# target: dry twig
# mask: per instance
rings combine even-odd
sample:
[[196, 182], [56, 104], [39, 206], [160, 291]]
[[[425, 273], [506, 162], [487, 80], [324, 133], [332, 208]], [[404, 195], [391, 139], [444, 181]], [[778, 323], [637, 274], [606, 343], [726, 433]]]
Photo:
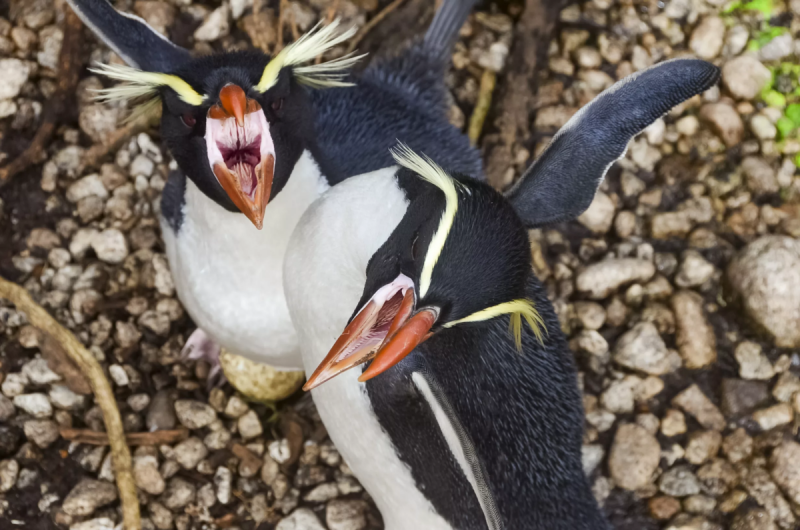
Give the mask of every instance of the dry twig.
[[231, 452], [242, 461], [247, 463], [249, 467], [256, 468], [260, 467], [263, 463], [261, 458], [260, 458], [242, 444], [237, 443], [233, 443], [230, 447]]
[[[154, 446], [175, 444], [188, 438], [189, 433], [188, 429], [176, 429], [174, 430], [163, 430], [148, 432], [126, 433], [125, 438], [128, 446], [145, 446], [150, 445]], [[94, 431], [87, 429], [61, 428], [60, 433], [61, 437], [69, 441], [73, 441], [89, 445], [95, 445], [100, 446], [109, 445], [109, 438], [107, 433], [103, 432]]]
[[284, 18], [288, 8], [288, 2], [285, 0], [280, 0], [279, 7], [279, 13], [277, 25], [278, 25], [277, 36], [277, 42], [274, 50], [274, 54], [278, 53], [283, 49], [284, 45], [284, 41], [283, 32], [285, 24], [285, 20]]
[[131, 137], [148, 129], [152, 120], [156, 120], [160, 113], [160, 111], [156, 113], [151, 112], [137, 116], [134, 119], [112, 133], [108, 137], [103, 143], [92, 146], [85, 154], [83, 161], [84, 167], [88, 168], [95, 167], [110, 153], [117, 150]]
[[82, 65], [81, 50], [83, 27], [80, 20], [70, 8], [65, 8], [65, 13], [62, 45], [59, 56], [58, 82], [55, 92], [48, 100], [42, 114], [42, 122], [28, 147], [16, 158], [8, 164], [0, 169], [0, 186], [5, 185], [13, 176], [42, 161], [45, 157], [45, 150], [57, 127], [59, 121], [67, 109], [67, 101], [74, 96]]
[[468, 130], [468, 136], [472, 144], [476, 145], [480, 136], [486, 117], [491, 105], [492, 96], [496, 83], [496, 75], [493, 70], [485, 69], [481, 77], [480, 89], [476, 104], [470, 119]]
[[0, 277], [0, 297], [11, 301], [18, 309], [26, 314], [30, 323], [57, 341], [87, 377], [94, 393], [95, 399], [102, 412], [108, 435], [114, 469], [122, 508], [124, 524], [127, 530], [139, 530], [141, 526], [139, 506], [135, 484], [133, 477], [130, 452], [125, 440], [123, 425], [113, 392], [100, 364], [96, 359], [71, 332], [62, 326], [39, 305], [35, 302], [24, 288]]
[[395, 0], [366, 23], [351, 40], [346, 52], [347, 53], [353, 52], [364, 37], [378, 24], [387, 16], [402, 4], [403, 0]]

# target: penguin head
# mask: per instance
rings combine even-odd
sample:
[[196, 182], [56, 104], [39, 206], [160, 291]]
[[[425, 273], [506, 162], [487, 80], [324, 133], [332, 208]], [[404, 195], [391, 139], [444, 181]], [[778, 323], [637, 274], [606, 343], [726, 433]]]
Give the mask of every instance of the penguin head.
[[391, 235], [372, 256], [367, 267], [365, 287], [356, 312], [337, 343], [306, 385], [308, 390], [346, 369], [371, 359], [372, 363], [359, 379], [365, 381], [393, 366], [429, 337], [445, 329], [485, 321], [510, 313], [514, 337], [520, 341], [521, 319], [526, 319], [538, 333], [541, 321], [531, 301], [526, 299], [526, 283], [531, 271], [531, 253], [526, 229], [508, 201], [488, 184], [461, 176], [451, 176], [429, 158], [417, 154], [402, 145], [392, 152], [400, 167], [396, 177], [410, 200], [406, 213]]
[[348, 85], [344, 80], [345, 72], [359, 57], [347, 57], [311, 65], [307, 63], [352, 36], [354, 29], [338, 34], [338, 20], [324, 27], [319, 25], [273, 56], [257, 51], [235, 51], [194, 58], [162, 37], [140, 19], [117, 12], [104, 0], [69, 0], [77, 14], [129, 65], [99, 65], [93, 71], [124, 83], [101, 92], [101, 99], [112, 100], [146, 99], [145, 105], [162, 103], [162, 135], [180, 168], [205, 194], [230, 211], [242, 211], [260, 230], [267, 205], [285, 186], [299, 157], [314, 141], [314, 115], [306, 87], [319, 88]]
[[721, 73], [712, 63], [692, 58], [682, 58], [660, 63], [617, 82], [574, 115], [553, 138], [548, 146], [510, 191], [502, 195], [483, 183], [461, 177], [451, 177], [432, 161], [401, 147], [394, 156], [402, 167], [397, 176], [410, 201], [406, 214], [389, 238], [372, 257], [368, 265], [365, 287], [359, 306], [351, 321], [304, 387], [308, 390], [363, 362], [372, 361], [359, 379], [365, 381], [394, 366], [429, 336], [457, 326], [472, 325], [509, 314], [512, 330], [519, 348], [523, 319], [540, 339], [543, 322], [532, 303], [525, 298], [526, 282], [531, 273], [531, 257], [525, 229], [577, 218], [589, 206], [609, 167], [624, 154], [631, 139], [676, 105], [714, 86]]

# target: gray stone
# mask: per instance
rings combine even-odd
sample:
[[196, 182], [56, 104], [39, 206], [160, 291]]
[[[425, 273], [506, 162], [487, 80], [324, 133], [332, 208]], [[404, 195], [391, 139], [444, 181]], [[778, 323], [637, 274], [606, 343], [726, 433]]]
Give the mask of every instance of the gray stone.
[[730, 528], [732, 530], [778, 530], [770, 514], [766, 511], [760, 508], [752, 509], [745, 513], [741, 513], [736, 515]]
[[618, 258], [616, 259], [609, 259], [590, 265], [579, 274], [576, 279], [576, 286], [579, 291], [588, 293], [592, 299], [604, 299], [622, 285], [632, 282], [641, 282], [648, 281], [655, 273], [655, 268], [652, 262], [633, 258]]
[[198, 401], [188, 400], [177, 400], [174, 406], [177, 417], [181, 424], [190, 429], [199, 429], [207, 426], [217, 419], [217, 413], [213, 408], [206, 404]]
[[133, 471], [134, 477], [137, 487], [151, 495], [159, 495], [165, 491], [166, 484], [159, 471], [158, 462], [157, 457], [152, 455], [136, 455], [133, 460]]
[[299, 508], [293, 512], [290, 516], [283, 519], [276, 525], [275, 530], [326, 530], [313, 511], [307, 508]]
[[721, 386], [721, 404], [722, 410], [726, 416], [733, 418], [738, 418], [746, 415], [769, 401], [769, 391], [766, 383], [758, 381], [749, 381], [738, 379], [724, 379]]
[[652, 375], [662, 375], [673, 372], [680, 367], [681, 362], [676, 353], [667, 349], [655, 326], [649, 322], [642, 322], [637, 324], [629, 331], [620, 337], [614, 349], [613, 358], [616, 363], [627, 368], [640, 371]]
[[697, 25], [691, 35], [689, 46], [694, 53], [699, 57], [706, 60], [711, 60], [718, 56], [722, 48], [725, 35], [725, 24], [722, 19], [716, 16], [707, 16]]
[[174, 446], [175, 459], [180, 465], [186, 469], [194, 469], [202, 459], [208, 455], [208, 450], [200, 439], [195, 437], [191, 437]]
[[22, 372], [32, 384], [41, 386], [48, 385], [61, 380], [61, 376], [54, 372], [50, 369], [46, 360], [40, 357], [37, 357], [23, 365]]
[[595, 196], [592, 202], [585, 212], [578, 217], [578, 221], [596, 234], [605, 234], [610, 228], [613, 222], [615, 210], [614, 203], [605, 193], [598, 191]]
[[0, 493], [8, 492], [16, 483], [19, 472], [19, 463], [15, 460], [12, 459], [0, 461]]
[[14, 397], [13, 402], [16, 407], [23, 410], [28, 414], [36, 418], [46, 418], [52, 416], [52, 406], [46, 395], [41, 393], [33, 393], [31, 394], [25, 394]]
[[768, 431], [772, 429], [786, 425], [792, 422], [794, 415], [792, 406], [787, 403], [782, 403], [763, 409], [757, 411], [752, 414], [753, 418], [759, 425], [763, 431]]
[[243, 439], [248, 440], [259, 436], [263, 433], [263, 429], [261, 422], [256, 413], [252, 409], [238, 419], [237, 424], [239, 432]]
[[732, 262], [727, 271], [731, 286], [741, 298], [744, 306], [750, 316], [773, 336], [777, 346], [789, 348], [800, 346], [800, 241], [786, 236], [764, 236], [746, 246]]
[[770, 380], [776, 372], [768, 359], [762, 352], [761, 346], [756, 343], [748, 341], [742, 341], [735, 349], [734, 355], [739, 365], [739, 374], [743, 379], [752, 380]]
[[759, 50], [759, 58], [763, 61], [774, 61], [782, 59], [792, 54], [794, 42], [791, 33], [787, 33], [775, 37]]
[[611, 449], [609, 457], [609, 470], [614, 481], [622, 489], [635, 490], [645, 487], [652, 482], [654, 472], [657, 470], [660, 458], [660, 445], [654, 436], [642, 427], [634, 424], [625, 424], [618, 427]]
[[703, 119], [709, 123], [712, 129], [723, 141], [727, 147], [731, 147], [740, 143], [744, 134], [744, 124], [738, 112], [731, 106], [725, 103], [708, 103], [701, 108], [700, 115]]
[[213, 480], [215, 486], [217, 498], [220, 503], [224, 505], [227, 504], [231, 501], [231, 492], [232, 472], [226, 467], [220, 466], [215, 472]]
[[700, 286], [710, 279], [713, 275], [715, 270], [714, 266], [710, 263], [698, 252], [690, 250], [685, 253], [680, 267], [675, 278], [675, 284], [679, 287], [695, 287]]
[[748, 156], [742, 160], [741, 165], [746, 177], [748, 189], [757, 195], [762, 194], [776, 193], [780, 190], [774, 169], [766, 161], [761, 158], [752, 156]]
[[60, 434], [58, 424], [51, 420], [38, 419], [26, 421], [23, 427], [26, 437], [40, 448], [46, 448], [59, 439]]
[[176, 424], [176, 417], [172, 394], [169, 390], [160, 390], [153, 397], [149, 407], [146, 419], [146, 425], [150, 431], [173, 429]]
[[121, 263], [128, 255], [129, 251], [127, 241], [124, 235], [120, 230], [114, 229], [106, 229], [93, 237], [90, 244], [100, 260], [107, 263], [116, 264]]
[[787, 529], [793, 529], [796, 522], [796, 519], [787, 500], [782, 496], [778, 487], [772, 480], [768, 472], [763, 468], [756, 466], [752, 466], [742, 470], [742, 481], [745, 488], [750, 495], [760, 505], [765, 508], [776, 523], [781, 527]]
[[671, 298], [671, 303], [677, 328], [676, 341], [685, 366], [690, 369], [697, 369], [713, 364], [717, 358], [715, 334], [705, 315], [702, 298], [696, 293], [687, 290], [678, 292]]
[[795, 503], [800, 503], [800, 444], [791, 440], [785, 440], [779, 447], [774, 450], [770, 461], [772, 478], [782, 489], [790, 500]]
[[744, 55], [727, 62], [722, 68], [722, 82], [733, 96], [740, 99], [751, 100], [756, 97], [764, 86], [771, 78], [771, 73], [762, 63], [752, 56]]
[[0, 100], [10, 99], [18, 96], [22, 87], [26, 82], [30, 74], [30, 67], [27, 62], [13, 58], [0, 59], [0, 72], [2, 72], [2, 76], [0, 76]]
[[194, 32], [194, 38], [199, 41], [213, 41], [225, 36], [229, 33], [230, 29], [228, 17], [229, 15], [227, 6], [223, 5], [215, 10], [209, 15], [201, 26]]
[[52, 404], [57, 408], [65, 410], [73, 410], [81, 408], [85, 402], [85, 397], [74, 392], [71, 389], [64, 385], [53, 385], [49, 392], [49, 398]]
[[173, 477], [169, 482], [165, 491], [160, 500], [167, 508], [174, 511], [183, 508], [195, 500], [196, 494], [196, 489], [193, 484], [179, 477]]
[[705, 395], [696, 384], [693, 384], [673, 398], [672, 403], [696, 418], [701, 425], [706, 428], [721, 431], [725, 428], [726, 424], [725, 419], [719, 410]]
[[326, 522], [329, 530], [361, 530], [365, 529], [367, 525], [366, 516], [367, 506], [365, 502], [360, 500], [335, 500], [328, 503], [326, 510]]
[[663, 493], [675, 497], [685, 497], [698, 494], [701, 490], [701, 485], [695, 474], [691, 470], [688, 466], [677, 466], [664, 473], [659, 480], [659, 490]]
[[116, 500], [118, 495], [116, 485], [107, 482], [89, 479], [83, 479], [72, 489], [63, 502], [62, 508], [65, 513], [72, 516], [86, 516], [90, 515], [98, 508], [106, 505]]

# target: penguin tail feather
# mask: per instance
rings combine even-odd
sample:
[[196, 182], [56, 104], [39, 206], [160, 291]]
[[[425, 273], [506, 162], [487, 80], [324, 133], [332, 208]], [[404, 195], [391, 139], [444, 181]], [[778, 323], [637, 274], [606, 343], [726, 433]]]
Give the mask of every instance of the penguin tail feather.
[[470, 13], [479, 0], [442, 0], [441, 5], [437, 11], [424, 37], [423, 46], [427, 53], [445, 60], [448, 60], [459, 34], [461, 28], [466, 21]]

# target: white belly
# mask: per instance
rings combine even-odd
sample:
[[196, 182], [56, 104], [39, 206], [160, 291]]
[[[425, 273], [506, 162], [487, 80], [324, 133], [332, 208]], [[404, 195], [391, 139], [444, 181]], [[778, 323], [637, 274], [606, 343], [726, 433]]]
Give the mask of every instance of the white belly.
[[[330, 190], [308, 210], [299, 223], [286, 254], [284, 283], [289, 307], [298, 332], [306, 373], [310, 374], [323, 359], [345, 326], [363, 292], [367, 262], [380, 245], [387, 239], [406, 211], [407, 203], [393, 176], [397, 168], [389, 168], [349, 179]], [[392, 443], [375, 416], [363, 384], [357, 381], [360, 370], [350, 370], [314, 389], [312, 394], [320, 416], [331, 438], [356, 476], [375, 501], [383, 516], [386, 530], [453, 530], [418, 489], [407, 465], [399, 459]]]
[[305, 209], [329, 187], [309, 153], [305, 151], [285, 187], [266, 208], [263, 229], [258, 231], [243, 214], [228, 212], [208, 198], [188, 179], [183, 220], [178, 237], [162, 219], [162, 230], [169, 260], [179, 298], [195, 323], [220, 345], [233, 353], [282, 369], [293, 370], [302, 369], [297, 337], [289, 315], [283, 288], [283, 261], [291, 234]]

